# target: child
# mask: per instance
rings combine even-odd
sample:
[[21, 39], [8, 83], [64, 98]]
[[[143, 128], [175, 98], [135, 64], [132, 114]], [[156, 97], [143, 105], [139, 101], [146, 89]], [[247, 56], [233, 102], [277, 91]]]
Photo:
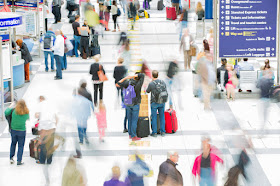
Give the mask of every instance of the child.
[[104, 142], [103, 137], [104, 139], [105, 134], [105, 130], [107, 127], [106, 114], [106, 110], [105, 106], [102, 101], [100, 101], [99, 106], [99, 111], [100, 112], [96, 113], [97, 123], [98, 128], [100, 137], [99, 136], [99, 141], [102, 142]]

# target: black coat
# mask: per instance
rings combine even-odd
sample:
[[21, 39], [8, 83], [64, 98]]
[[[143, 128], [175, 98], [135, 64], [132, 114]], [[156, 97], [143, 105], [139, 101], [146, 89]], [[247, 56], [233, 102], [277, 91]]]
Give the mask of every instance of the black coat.
[[23, 42], [22, 45], [21, 49], [20, 47], [21, 55], [22, 59], [26, 62], [23, 63], [26, 64], [32, 61], [33, 61], [33, 60], [28, 49], [27, 45]]
[[90, 72], [89, 72], [92, 76], [92, 80], [97, 81], [99, 81], [98, 73], [99, 69], [99, 64], [101, 66], [101, 70], [102, 69], [104, 74], [105, 74], [105, 70], [104, 70], [103, 66], [98, 63], [93, 63], [90, 68]]

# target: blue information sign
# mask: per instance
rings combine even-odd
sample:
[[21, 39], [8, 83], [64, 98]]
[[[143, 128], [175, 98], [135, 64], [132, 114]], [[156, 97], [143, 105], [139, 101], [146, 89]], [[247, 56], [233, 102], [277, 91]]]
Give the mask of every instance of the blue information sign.
[[[22, 24], [22, 16], [14, 16], [10, 18], [3, 17], [2, 19], [0, 16], [0, 28], [13, 27], [18, 26]], [[9, 15], [9, 14], [13, 15], [10, 13], [4, 15]]]
[[276, 48], [277, 26], [277, 0], [220, 0], [220, 17], [219, 22], [220, 26], [219, 33], [219, 57], [276, 57]]

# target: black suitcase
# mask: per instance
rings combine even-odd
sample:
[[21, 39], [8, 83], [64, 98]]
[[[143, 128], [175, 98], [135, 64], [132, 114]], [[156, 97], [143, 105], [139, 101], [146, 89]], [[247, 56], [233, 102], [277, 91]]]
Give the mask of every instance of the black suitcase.
[[96, 47], [90, 47], [90, 54], [92, 57], [98, 54], [101, 54], [100, 50], [100, 46]]
[[[159, 113], [157, 113], [157, 134], [158, 134], [162, 133], [160, 131], [160, 122]], [[152, 115], [151, 117], [151, 131], [152, 129]]]
[[163, 10], [164, 9], [163, 0], [159, 0], [157, 4], [157, 10]]
[[137, 131], [136, 129], [137, 137], [141, 138], [146, 137], [148, 137], [150, 134], [150, 126], [149, 117], [140, 117], [138, 118], [137, 127]]

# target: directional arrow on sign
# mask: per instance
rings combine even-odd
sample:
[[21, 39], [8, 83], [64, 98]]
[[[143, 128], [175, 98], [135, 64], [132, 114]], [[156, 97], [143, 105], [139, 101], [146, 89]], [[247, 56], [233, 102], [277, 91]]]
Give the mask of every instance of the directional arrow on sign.
[[273, 28], [269, 27], [269, 31], [270, 30]]
[[222, 9], [224, 9], [224, 6], [221, 6]]
[[224, 11], [222, 11], [221, 14], [224, 14]]
[[274, 36], [273, 38], [272, 36], [272, 40], [275, 40]]
[[270, 54], [273, 56], [274, 56], [274, 53]]
[[224, 35], [223, 31], [221, 34], [222, 35]]
[[224, 25], [224, 22], [221, 22], [222, 25]]
[[268, 27], [265, 27], [266, 30], [268, 30]]
[[222, 19], [224, 19], [223, 15], [221, 18]]
[[224, 3], [224, 1], [221, 1], [221, 3]]
[[276, 49], [272, 48], [272, 52], [273, 51]]
[[224, 27], [222, 27], [221, 30], [224, 30]]

